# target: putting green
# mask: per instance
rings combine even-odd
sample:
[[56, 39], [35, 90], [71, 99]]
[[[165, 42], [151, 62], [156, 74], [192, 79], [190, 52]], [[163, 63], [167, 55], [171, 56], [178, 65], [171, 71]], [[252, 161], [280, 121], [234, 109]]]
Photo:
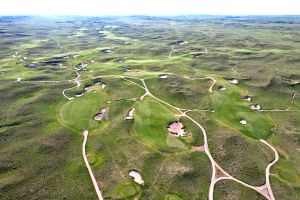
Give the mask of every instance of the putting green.
[[[235, 85], [231, 84], [226, 81], [217, 81], [226, 87], [226, 91], [214, 91], [213, 95], [213, 99], [215, 107], [215, 113], [213, 113], [213, 117], [219, 122], [227, 126], [237, 130], [249, 137], [257, 139], [266, 139], [271, 133], [272, 124], [269, 119], [268, 119], [262, 114], [256, 111], [254, 111], [249, 108], [249, 103], [242, 100], [242, 95], [241, 97], [242, 90], [239, 85]], [[248, 123], [245, 125], [241, 125], [240, 122], [241, 119], [245, 119]]]
[[167, 126], [168, 122], [173, 121], [177, 119], [171, 111], [166, 107], [160, 103], [150, 98], [146, 98], [142, 101], [138, 101], [135, 105], [136, 110], [134, 116], [134, 121], [132, 129], [134, 135], [144, 142], [156, 149], [162, 151], [167, 151], [171, 152], [185, 149], [188, 147], [181, 142], [178, 138], [174, 137], [170, 141], [166, 142], [168, 134]]
[[99, 112], [100, 109], [106, 105], [106, 99], [105, 94], [101, 92], [102, 93], [91, 93], [83, 95], [83, 96], [67, 102], [68, 103], [64, 104], [60, 111], [60, 117], [63, 123], [77, 130], [83, 131], [84, 130], [90, 130], [96, 128], [99, 124], [99, 122], [95, 121], [93, 118], [95, 114]]
[[169, 135], [168, 135], [166, 139], [167, 145], [170, 147], [180, 148], [182, 149], [186, 148], [186, 145], [175, 136]]
[[129, 182], [131, 183], [127, 183], [123, 185], [119, 188], [119, 193], [122, 197], [123, 198], [131, 198], [141, 194], [141, 188], [137, 185], [135, 183]]

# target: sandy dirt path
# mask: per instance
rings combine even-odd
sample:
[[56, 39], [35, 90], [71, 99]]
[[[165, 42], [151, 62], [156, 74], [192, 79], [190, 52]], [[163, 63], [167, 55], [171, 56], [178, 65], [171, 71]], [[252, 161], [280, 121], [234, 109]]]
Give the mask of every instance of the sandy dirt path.
[[269, 180], [270, 174], [270, 170], [273, 165], [277, 162], [278, 162], [279, 158], [279, 155], [276, 149], [267, 142], [266, 141], [261, 139], [260, 141], [267, 145], [270, 149], [271, 148], [274, 153], [275, 157], [275, 159], [270, 163], [268, 165], [265, 172], [266, 178], [266, 185], [268, 189], [270, 195], [270, 199], [272, 200], [276, 200], [275, 199], [270, 183], [270, 178]]
[[104, 199], [100, 190], [98, 184], [91, 168], [86, 155], [86, 145], [88, 136], [88, 132], [86, 129], [83, 133], [84, 138], [82, 146], [82, 153], [84, 160], [85, 163], [87, 168], [92, 181], [99, 200], [103, 200]]
[[60, 42], [57, 38], [56, 42], [57, 40], [57, 45], [60, 49], [64, 49], [63, 48], [60, 44]]
[[213, 81], [213, 82], [208, 91], [211, 93], [214, 91], [212, 90], [214, 85], [215, 85], [217, 81], [213, 78], [211, 77], [206, 77], [209, 79]]
[[69, 97], [64, 93], [67, 91], [80, 86], [81, 85], [80, 82], [80, 75], [76, 69], [74, 71], [76, 72], [77, 76], [74, 80], [74, 81], [76, 84], [76, 86], [69, 88], [63, 90], [62, 92], [63, 96], [69, 100], [73, 100], [75, 98], [71, 97]]

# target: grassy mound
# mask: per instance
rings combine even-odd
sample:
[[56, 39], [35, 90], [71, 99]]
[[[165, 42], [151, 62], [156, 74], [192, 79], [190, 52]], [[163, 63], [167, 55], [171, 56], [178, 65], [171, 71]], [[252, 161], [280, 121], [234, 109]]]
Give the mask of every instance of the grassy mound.
[[96, 122], [93, 118], [96, 113], [98, 113], [101, 108], [105, 106], [106, 100], [104, 93], [91, 93], [75, 99], [71, 101], [69, 101], [64, 105], [63, 106], [60, 111], [60, 117], [63, 122], [64, 123], [69, 126], [75, 129], [80, 131], [88, 129], [92, 129], [96, 128], [99, 124], [99, 122]]
[[179, 139], [174, 137], [171, 142], [171, 143], [176, 145], [169, 146], [166, 140], [168, 135], [167, 126], [168, 122], [175, 120], [177, 119], [172, 112], [160, 103], [149, 98], [147, 98], [143, 101], [135, 104], [136, 112], [135, 112], [133, 128], [132, 128], [134, 135], [144, 142], [158, 150], [163, 151], [173, 151], [182, 150], [187, 148]]
[[211, 108], [211, 105], [209, 97], [208, 89], [210, 85], [209, 81], [205, 79], [192, 80], [176, 76], [169, 75], [167, 79], [160, 79], [156, 77], [151, 79], [147, 79], [146, 82], [150, 91], [156, 96], [160, 97], [163, 100], [168, 102], [173, 105], [184, 108], [197, 109], [207, 109]]
[[131, 183], [127, 183], [123, 185], [119, 188], [119, 193], [121, 197], [126, 199], [130, 199], [141, 194], [141, 189], [137, 184], [130, 182]]

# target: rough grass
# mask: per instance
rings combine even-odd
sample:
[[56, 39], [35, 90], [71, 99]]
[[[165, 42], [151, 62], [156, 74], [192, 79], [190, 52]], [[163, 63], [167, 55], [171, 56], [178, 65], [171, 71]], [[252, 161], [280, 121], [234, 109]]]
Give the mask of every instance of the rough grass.
[[184, 78], [170, 75], [167, 79], [160, 79], [156, 77], [151, 79], [147, 79], [146, 82], [150, 91], [153, 95], [157, 96], [163, 100], [169, 102], [169, 103], [178, 107], [192, 109], [210, 109], [211, 107], [208, 90], [210, 86], [209, 81], [205, 79], [191, 80]]
[[238, 183], [234, 182], [230, 180], [222, 180], [215, 185], [215, 189], [214, 198], [217, 199], [229, 200], [236, 199], [242, 199], [265, 200], [265, 197], [264, 197], [255, 191], [251, 189], [247, 188], [243, 186]]
[[[145, 141], [132, 134], [135, 121], [123, 121], [124, 114], [135, 105], [134, 101], [125, 99], [143, 95], [144, 91], [136, 86], [120, 79], [120, 75], [144, 78], [151, 92], [156, 96], [174, 105], [186, 108], [212, 109], [214, 99], [216, 113], [202, 112], [193, 112], [187, 113], [203, 125], [207, 132], [212, 155], [224, 169], [236, 177], [250, 184], [259, 185], [264, 183], [264, 171], [266, 166], [274, 157], [269, 148], [252, 138], [266, 138], [279, 151], [281, 159], [271, 170], [271, 183], [276, 199], [298, 199], [300, 195], [299, 188], [299, 127], [299, 112], [264, 112], [263, 115], [249, 110], [247, 102], [241, 102], [238, 96], [248, 93], [254, 96], [254, 103], [260, 103], [266, 109], [285, 108], [289, 105], [293, 92], [299, 92], [299, 85], [290, 86], [287, 79], [300, 80], [299, 61], [299, 17], [222, 17], [186, 16], [161, 18], [140, 16], [116, 18], [112, 17], [98, 18], [42, 18], [20, 17], [0, 17], [1, 48], [0, 53], [0, 155], [0, 199], [96, 199], [95, 193], [81, 156], [82, 135], [78, 134], [85, 128], [91, 129], [87, 146], [88, 159], [91, 163], [95, 176], [106, 199], [132, 199], [140, 196], [140, 199], [156, 199], [161, 200], [170, 197], [184, 199], [207, 199], [211, 173], [211, 165], [205, 153], [186, 151], [171, 153], [178, 150], [167, 146], [165, 138], [167, 134], [165, 125], [153, 126], [154, 130], [162, 130], [156, 139], [152, 137], [150, 120], [146, 127], [140, 130], [148, 130]], [[94, 98], [84, 100], [89, 94], [83, 96], [82, 101], [67, 102], [60, 91], [75, 84], [68, 82], [76, 76], [72, 67], [93, 59], [94, 63], [89, 65], [86, 70], [80, 71], [82, 83], [88, 83], [99, 76], [107, 83], [105, 98]], [[229, 181], [216, 186], [215, 199], [261, 199], [256, 193]], [[241, 83], [233, 89], [222, 92], [219, 97], [217, 90], [212, 97], [208, 92], [211, 81], [203, 79], [194, 81], [183, 77], [187, 76], [196, 78], [210, 76], [218, 77], [219, 82], [224, 77], [237, 77]], [[175, 140], [178, 145], [203, 145], [203, 134], [188, 119], [181, 119], [191, 135], [183, 139]], [[145, 186], [140, 187], [140, 192], [133, 196], [132, 186], [124, 190], [126, 195], [118, 189], [125, 185], [134, 183], [128, 175], [128, 169], [136, 169], [140, 171], [145, 181]], [[163, 105], [147, 108], [150, 112], [146, 116], [136, 113], [142, 123], [142, 117], [152, 117], [158, 121], [162, 118], [166, 122], [174, 117], [172, 112]], [[94, 113], [106, 98], [111, 101], [108, 122], [98, 126], [92, 119]], [[59, 113], [63, 106], [71, 107], [67, 112], [71, 129], [61, 125]], [[71, 58], [61, 62], [62, 66], [52, 62], [55, 56], [81, 54], [77, 59]], [[176, 45], [169, 59], [170, 44], [183, 39], [190, 43], [183, 45]], [[249, 117], [248, 126], [240, 129], [239, 117]], [[28, 58], [24, 63], [12, 56], [17, 51]], [[42, 63], [38, 68], [29, 69], [26, 65], [34, 61]], [[290, 109], [299, 109], [299, 96], [297, 95]], [[156, 78], [161, 73], [174, 74], [163, 80]], [[105, 48], [113, 48], [112, 53], [103, 54], [98, 51]], [[191, 53], [203, 52], [199, 59], [193, 59]], [[134, 70], [124, 73], [123, 66], [128, 65]], [[150, 145], [162, 145], [161, 149], [169, 153], [157, 152], [158, 148]], [[81, 118], [83, 113], [87, 120], [75, 121], [74, 117]], [[32, 82], [14, 82], [19, 77]], [[67, 92], [72, 96], [81, 87]], [[58, 83], [41, 83], [45, 80], [50, 81], [63, 81]], [[145, 107], [143, 103], [150, 100], [145, 99], [140, 105], [142, 112]], [[269, 128], [272, 120], [272, 134], [266, 133]], [[104, 31], [109, 36], [101, 35], [98, 31]], [[234, 105], [230, 109], [228, 105], [233, 101]], [[57, 40], [59, 40], [62, 48], [58, 47]], [[203, 53], [206, 47], [209, 53]]]

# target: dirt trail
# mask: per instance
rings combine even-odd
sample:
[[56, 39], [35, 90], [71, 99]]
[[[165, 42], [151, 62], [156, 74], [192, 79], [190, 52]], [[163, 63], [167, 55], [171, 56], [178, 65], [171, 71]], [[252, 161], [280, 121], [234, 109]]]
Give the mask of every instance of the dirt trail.
[[270, 170], [273, 165], [277, 162], [278, 162], [279, 158], [279, 155], [276, 149], [267, 142], [266, 141], [261, 139], [260, 141], [267, 145], [270, 149], [271, 148], [274, 153], [275, 157], [276, 158], [272, 161], [274, 162], [269, 163], [266, 169], [266, 187], [267, 187], [270, 194], [270, 198], [271, 200], [275, 200], [275, 198], [273, 194], [273, 193], [270, 183], [270, 178], [269, 180], [270, 174]]
[[56, 42], [57, 40], [57, 45], [60, 49], [64, 49], [63, 48], [60, 44], [60, 42], [57, 38]]
[[84, 138], [82, 146], [82, 153], [84, 160], [85, 163], [87, 168], [92, 181], [99, 200], [103, 200], [104, 199], [100, 190], [98, 184], [91, 168], [86, 155], [86, 145], [88, 136], [88, 132], [86, 129], [83, 133]]
[[80, 75], [77, 71], [76, 68], [74, 71], [76, 72], [77, 76], [74, 80], [74, 81], [76, 84], [76, 86], [69, 88], [63, 90], [62, 92], [63, 96], [69, 100], [73, 100], [75, 98], [71, 97], [69, 97], [64, 93], [67, 91], [80, 86], [81, 85], [80, 82]]
[[211, 77], [206, 77], [214, 82], [212, 84], [210, 87], [209, 90], [210, 93], [214, 92], [212, 90], [214, 85], [215, 85], [217, 81], [215, 79]]

